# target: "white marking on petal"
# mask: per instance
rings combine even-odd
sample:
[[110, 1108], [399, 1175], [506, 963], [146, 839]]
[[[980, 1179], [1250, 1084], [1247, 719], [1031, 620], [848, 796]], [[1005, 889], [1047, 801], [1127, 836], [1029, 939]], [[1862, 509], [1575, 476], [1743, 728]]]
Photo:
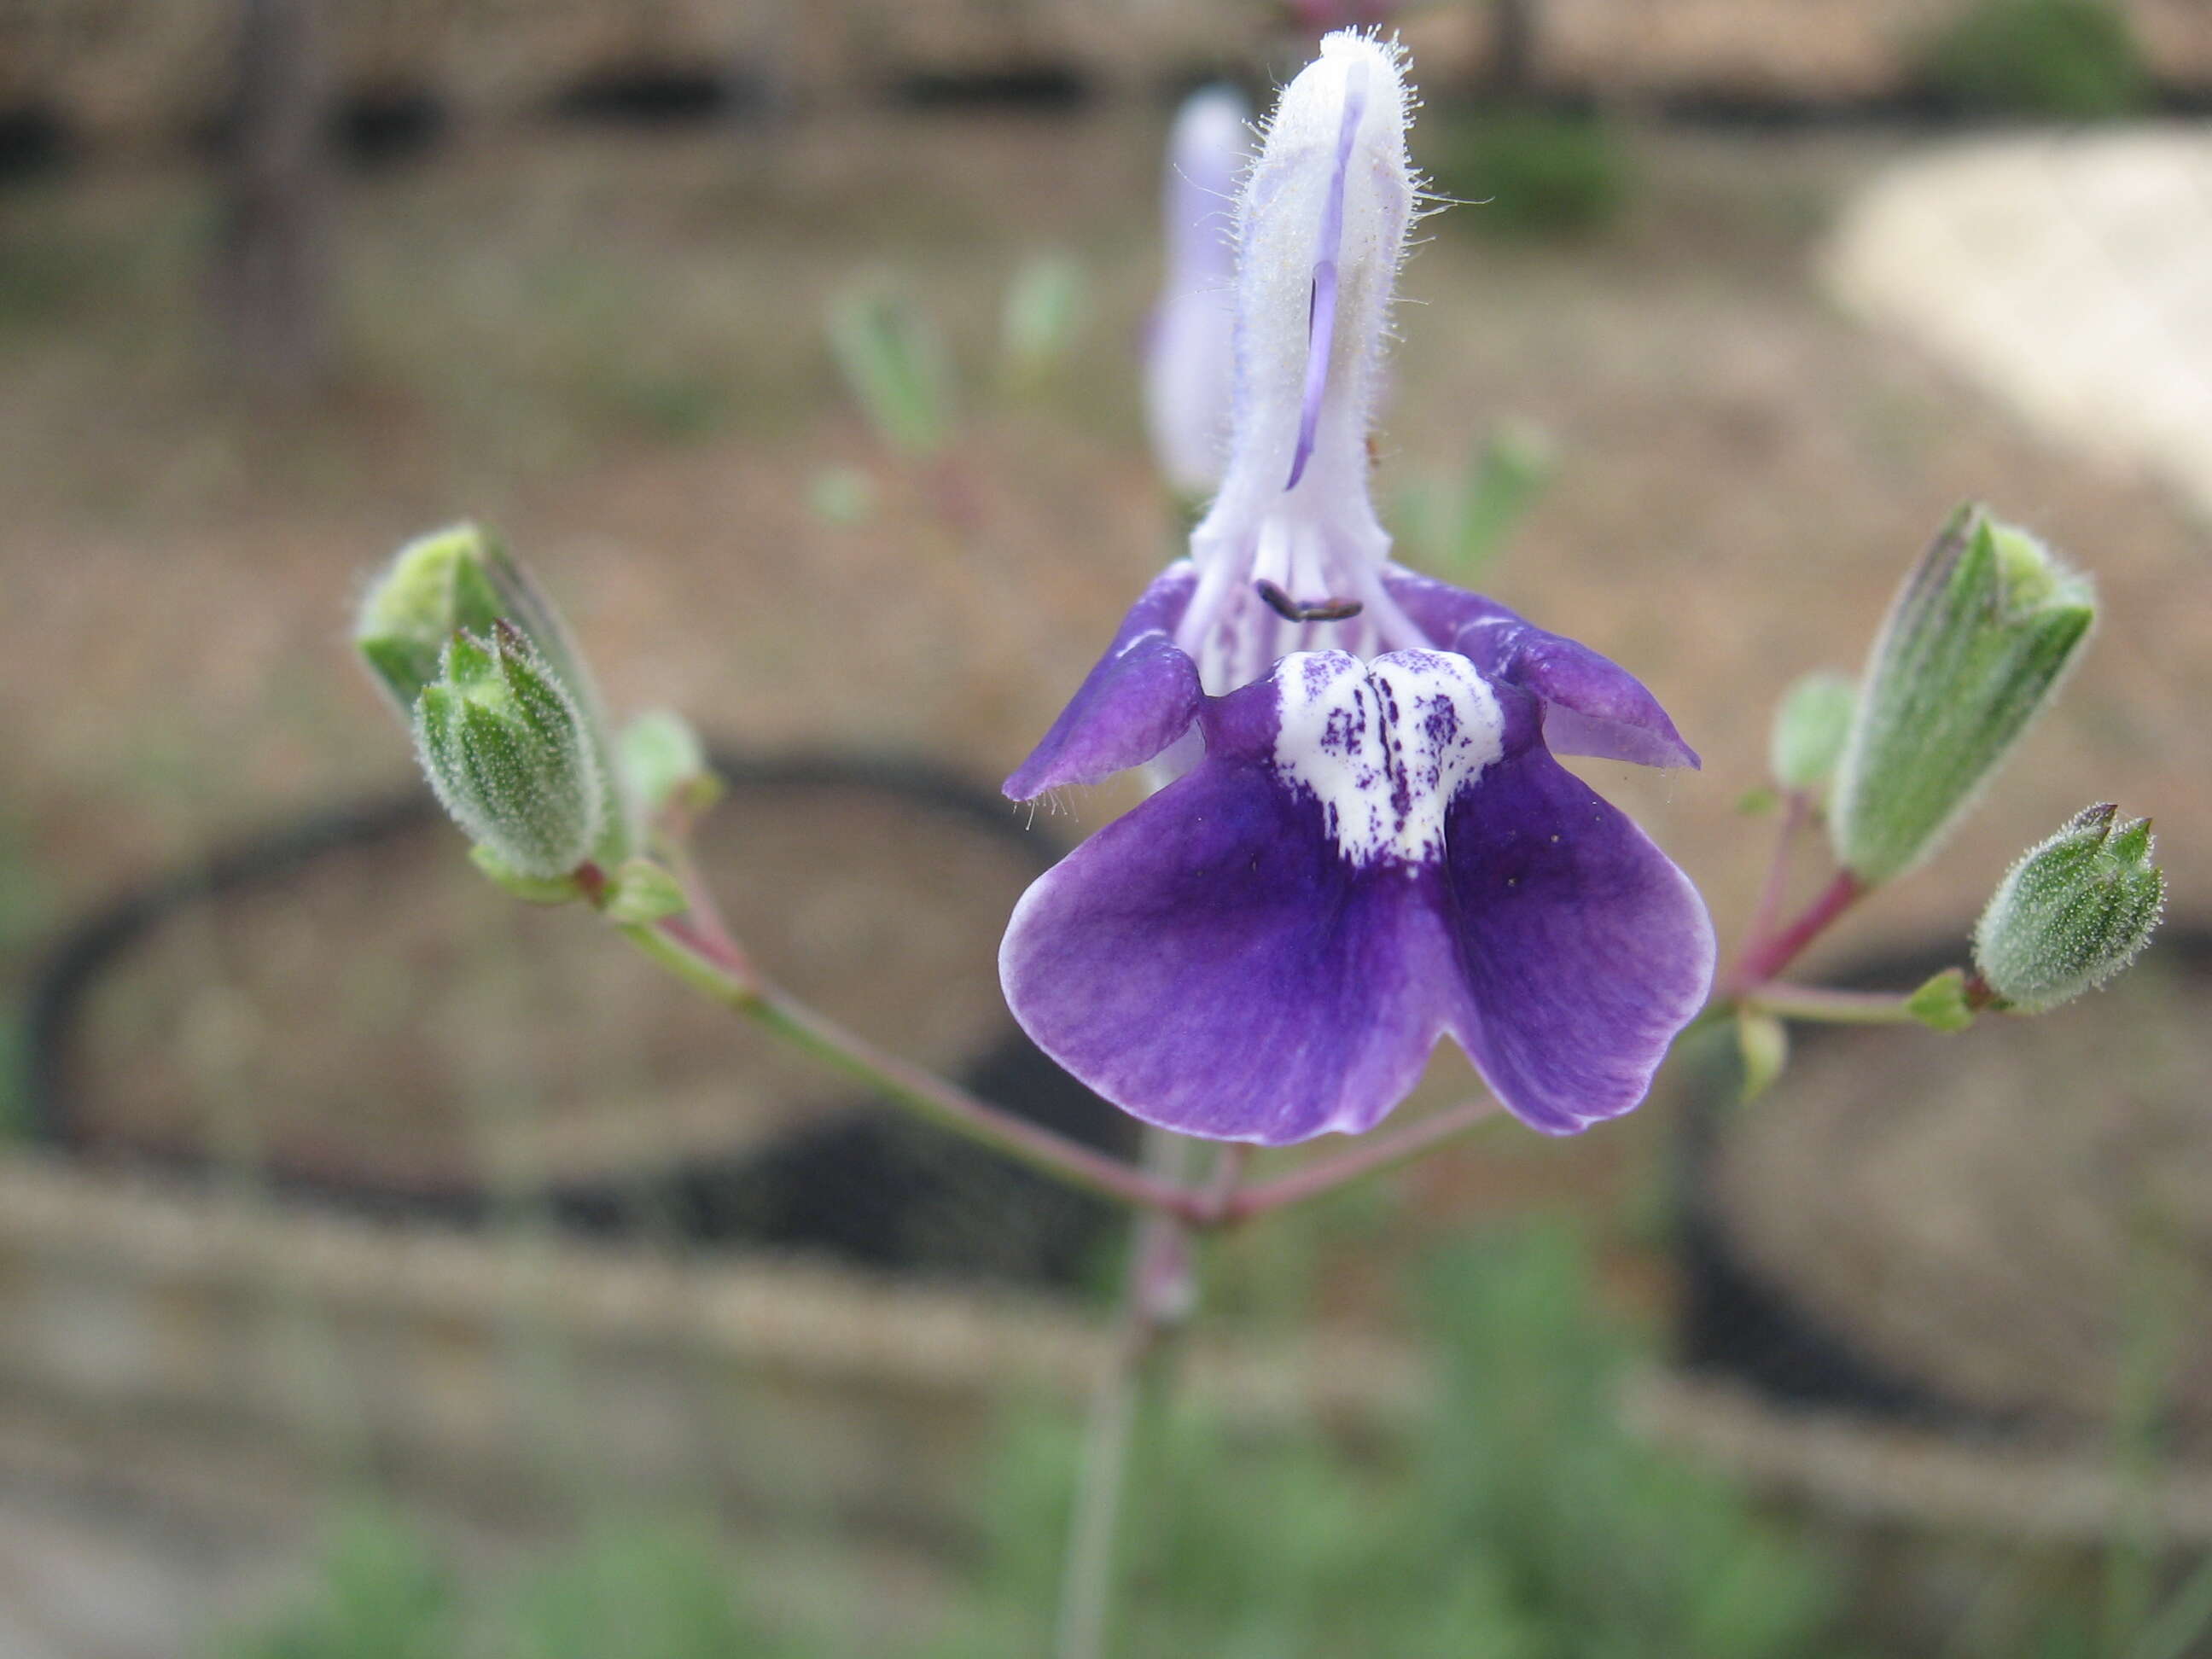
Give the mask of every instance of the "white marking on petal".
[[1388, 857], [1412, 865], [1443, 857], [1445, 815], [1453, 797], [1502, 755], [1504, 718], [1493, 692], [1467, 659], [1442, 653], [1408, 651], [1389, 653], [1366, 664], [1342, 652], [1300, 653], [1284, 658], [1276, 672], [1279, 722], [1273, 759], [1283, 781], [1313, 795], [1322, 807], [1325, 830], [1345, 859], [1360, 867]]

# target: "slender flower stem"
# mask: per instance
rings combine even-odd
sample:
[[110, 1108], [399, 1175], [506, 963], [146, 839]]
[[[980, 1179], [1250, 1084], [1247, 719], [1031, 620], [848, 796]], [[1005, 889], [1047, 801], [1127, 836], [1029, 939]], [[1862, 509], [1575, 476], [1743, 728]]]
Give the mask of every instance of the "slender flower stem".
[[1483, 1097], [1441, 1111], [1388, 1133], [1370, 1136], [1352, 1151], [1316, 1161], [1279, 1179], [1242, 1188], [1230, 1195], [1221, 1212], [1223, 1224], [1233, 1224], [1322, 1195], [1360, 1179], [1399, 1167], [1491, 1120], [1498, 1109], [1495, 1101]]
[[1785, 1018], [1815, 1023], [1863, 1024], [1909, 1024], [1916, 1020], [1905, 994], [1879, 992], [1863, 992], [1771, 982], [1747, 989], [1739, 1000], [1744, 1006]]
[[1752, 938], [1729, 980], [1726, 1000], [1734, 1000], [1771, 981], [1868, 890], [1867, 885], [1849, 870], [1838, 870], [1829, 884], [1793, 921], [1778, 932]]
[[742, 958], [723, 960], [715, 933], [680, 916], [657, 924], [625, 926], [622, 930], [641, 951], [703, 994], [730, 1007], [824, 1065], [849, 1076], [939, 1126], [975, 1139], [1049, 1175], [1116, 1202], [1186, 1217], [1194, 1216], [1201, 1200], [1188, 1189], [996, 1107], [921, 1068], [884, 1052], [771, 984], [753, 977]]
[[1780, 822], [1770, 861], [1744, 937], [1752, 945], [1767, 939], [1775, 929], [1787, 890], [1791, 857], [1798, 836], [1810, 812], [1810, 795], [1804, 790], [1790, 790], [1784, 795]]
[[1229, 1143], [1221, 1145], [1216, 1155], [1212, 1175], [1200, 1194], [1200, 1208], [1194, 1219], [1199, 1226], [1213, 1227], [1222, 1224], [1227, 1218], [1236, 1201], [1237, 1188], [1247, 1164], [1250, 1149], [1245, 1145]]
[[[1105, 1651], [1116, 1586], [1125, 1500], [1148, 1397], [1164, 1393], [1169, 1342], [1193, 1311], [1195, 1297], [1191, 1234], [1182, 1218], [1157, 1210], [1139, 1217], [1123, 1285], [1121, 1312], [1113, 1358], [1097, 1383], [1088, 1419], [1067, 1552], [1064, 1557], [1059, 1620], [1054, 1648], [1055, 1659], [1100, 1659]], [[1186, 1179], [1194, 1143], [1164, 1131], [1150, 1128], [1144, 1141], [1146, 1173], [1178, 1184]], [[1234, 1159], [1224, 1158], [1208, 1187], [1234, 1188]]]

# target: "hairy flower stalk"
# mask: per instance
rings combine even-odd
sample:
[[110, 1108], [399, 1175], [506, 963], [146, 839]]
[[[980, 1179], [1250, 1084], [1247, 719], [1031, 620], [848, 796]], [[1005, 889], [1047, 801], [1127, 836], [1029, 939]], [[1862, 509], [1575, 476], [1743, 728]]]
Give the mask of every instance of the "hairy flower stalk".
[[1372, 1127], [1412, 1088], [1437, 1040], [1455, 1037], [1507, 1107], [1537, 1128], [1566, 1133], [1631, 1109], [1709, 988], [1714, 948], [1705, 908], [1685, 877], [1624, 817], [1554, 761], [1554, 752], [1692, 767], [1697, 758], [1643, 685], [1604, 658], [1488, 600], [1396, 566], [1368, 494], [1368, 440], [1381, 387], [1396, 273], [1420, 195], [1404, 148], [1410, 97], [1395, 47], [1346, 30], [1285, 89], [1237, 202], [1236, 393], [1227, 471], [1188, 550], [1138, 599], [1112, 646], [1006, 790], [1019, 800], [1151, 763], [1168, 785], [1039, 879], [1017, 908], [1001, 951], [1002, 979], [1014, 1013], [1040, 1045], [1097, 1091], [1146, 1121], [1197, 1136], [1276, 1145]]

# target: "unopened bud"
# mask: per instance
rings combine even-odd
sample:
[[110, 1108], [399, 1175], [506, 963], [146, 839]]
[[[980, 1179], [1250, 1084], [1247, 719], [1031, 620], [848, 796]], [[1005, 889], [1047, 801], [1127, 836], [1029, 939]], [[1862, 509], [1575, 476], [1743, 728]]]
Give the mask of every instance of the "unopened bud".
[[2029, 849], [2004, 876], [1975, 928], [1975, 965], [1990, 989], [2015, 1008], [2035, 1012], [2065, 1003], [2118, 975], [2142, 951], [2160, 917], [2165, 895], [2164, 873], [2152, 862], [2154, 843], [2149, 818], [2123, 821], [2113, 804], [2087, 808], [2053, 836]]
[[439, 679], [424, 687], [416, 704], [415, 729], [418, 755], [441, 805], [471, 838], [519, 877], [551, 879], [569, 873], [592, 854], [605, 824], [605, 791], [595, 744], [580, 708], [550, 665], [514, 628], [501, 625], [487, 640], [463, 633], [452, 636], [443, 653]]
[[404, 716], [411, 716], [416, 696], [440, 675], [440, 665], [448, 641], [459, 631], [489, 638], [502, 620], [524, 635], [580, 701], [589, 705], [588, 685], [561, 618], [542, 591], [496, 538], [475, 524], [464, 522], [417, 538], [405, 545], [365, 595], [356, 620], [354, 641], [368, 667]]
[[1856, 687], [1849, 677], [1827, 670], [1804, 675], [1793, 684], [1777, 708], [1770, 738], [1770, 769], [1778, 787], [1790, 791], [1810, 790], [1825, 782], [1834, 769], [1845, 744], [1857, 700]]
[[1829, 824], [1838, 858], [1860, 880], [1871, 884], [1905, 873], [1932, 851], [2039, 711], [2051, 701], [2095, 618], [2092, 587], [2032, 536], [1970, 507], [1956, 515], [1913, 571], [1894, 601], [1869, 659], [1857, 708], [1838, 769]]

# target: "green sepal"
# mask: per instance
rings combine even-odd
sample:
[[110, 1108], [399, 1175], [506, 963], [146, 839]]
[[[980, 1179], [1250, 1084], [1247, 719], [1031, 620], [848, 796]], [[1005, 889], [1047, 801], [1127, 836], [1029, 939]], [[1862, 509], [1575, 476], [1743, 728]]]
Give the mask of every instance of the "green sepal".
[[583, 889], [572, 874], [547, 878], [526, 876], [509, 866], [491, 847], [479, 843], [471, 846], [468, 856], [479, 871], [503, 891], [522, 902], [542, 905], [556, 905], [578, 901], [584, 896]]
[[1747, 1006], [1738, 1007], [1735, 1024], [1737, 1044], [1741, 1069], [1741, 1099], [1747, 1103], [1765, 1091], [1785, 1071], [1789, 1053], [1789, 1036], [1784, 1022], [1771, 1012]]
[[2092, 627], [2096, 611], [2091, 586], [2033, 537], [1972, 507], [1955, 515], [1901, 587], [1875, 642], [1836, 775], [1829, 820], [1833, 847], [1842, 865], [1869, 885], [1904, 874], [1931, 853], [2039, 711], [2051, 702]]
[[611, 921], [625, 925], [648, 925], [685, 911], [690, 902], [680, 884], [671, 872], [646, 859], [631, 859], [620, 867], [604, 902], [603, 911]]
[[2024, 853], [2001, 880], [1974, 931], [1976, 968], [1996, 993], [2022, 1012], [2043, 1012], [2073, 1000], [2124, 970], [2144, 948], [2161, 916], [2166, 890], [2164, 873], [2152, 860], [2156, 848], [2148, 817], [2121, 822], [2116, 805], [2102, 804], [2079, 812], [2062, 830]]
[[1841, 757], [1857, 701], [1857, 686], [1849, 677], [1832, 671], [1817, 671], [1800, 678], [1784, 695], [1777, 709], [1770, 736], [1770, 769], [1778, 787], [1789, 791], [1811, 790], [1826, 782]]
[[1977, 1012], [1968, 1000], [1966, 975], [1961, 969], [1953, 968], [1936, 974], [1911, 993], [1905, 1001], [1906, 1012], [1917, 1022], [1933, 1030], [1948, 1033], [1964, 1031], [1973, 1024]]

